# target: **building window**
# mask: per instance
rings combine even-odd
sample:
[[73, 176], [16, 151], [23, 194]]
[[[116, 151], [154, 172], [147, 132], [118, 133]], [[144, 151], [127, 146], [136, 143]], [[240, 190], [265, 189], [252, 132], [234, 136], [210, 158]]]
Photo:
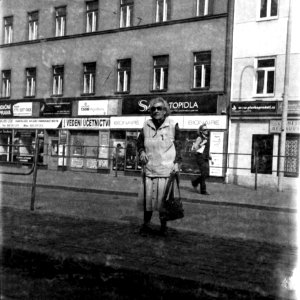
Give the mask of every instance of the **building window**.
[[87, 2], [86, 5], [86, 32], [95, 32], [97, 29], [97, 25], [98, 7], [98, 1], [93, 1], [91, 2]]
[[156, 0], [156, 22], [164, 22], [170, 20], [171, 16], [171, 0]]
[[257, 71], [256, 72], [256, 94], [262, 96], [271, 96], [274, 94], [275, 74], [275, 59], [273, 58], [270, 58], [266, 59], [258, 59], [256, 62]]
[[55, 35], [56, 37], [65, 36], [66, 34], [66, 7], [58, 7], [60, 8], [55, 8]]
[[53, 69], [53, 89], [52, 94], [55, 96], [64, 94], [63, 93], [63, 86], [64, 70], [64, 66], [54, 66]]
[[133, 26], [133, 8], [134, 4], [133, 0], [121, 0], [120, 7], [120, 28], [128, 27]]
[[257, 169], [257, 173], [264, 174], [272, 174], [273, 149], [273, 135], [253, 135], [252, 142], [252, 146], [251, 169], [251, 173], [255, 173]]
[[117, 88], [117, 92], [129, 92], [130, 90], [130, 86], [131, 66], [131, 59], [125, 59], [121, 60], [118, 60], [117, 65], [117, 73], [118, 77]]
[[204, 16], [213, 14], [213, 0], [196, 0], [196, 16]]
[[277, 17], [278, 13], [278, 0], [261, 0], [260, 3], [260, 14], [259, 12], [260, 19], [266, 19], [273, 18]]
[[299, 135], [289, 134], [288, 133], [286, 137], [285, 156], [284, 176], [289, 177], [299, 177], [299, 154], [300, 142]]
[[210, 82], [211, 62], [211, 52], [207, 51], [209, 52], [202, 52], [194, 53], [194, 60], [193, 81], [193, 88], [199, 88], [206, 89], [210, 87]]
[[35, 96], [36, 86], [36, 68], [27, 68], [26, 71], [26, 97], [33, 97]]
[[12, 43], [13, 37], [13, 17], [11, 16], [9, 17], [5, 17], [4, 20], [4, 44], [7, 44]]
[[94, 62], [92, 63], [87, 63], [83, 64], [84, 73], [83, 74], [83, 93], [86, 94], [94, 94], [95, 92], [95, 83], [96, 67], [96, 63]]
[[2, 98], [6, 98], [10, 97], [11, 85], [11, 70], [3, 70], [2, 73], [2, 85], [1, 96]]
[[167, 55], [163, 56], [160, 56], [154, 57], [154, 64], [153, 83], [153, 90], [167, 90], [168, 86], [168, 74], [169, 56]]
[[38, 37], [38, 12], [32, 12], [28, 14], [28, 28], [29, 32], [28, 39], [31, 40], [36, 40]]

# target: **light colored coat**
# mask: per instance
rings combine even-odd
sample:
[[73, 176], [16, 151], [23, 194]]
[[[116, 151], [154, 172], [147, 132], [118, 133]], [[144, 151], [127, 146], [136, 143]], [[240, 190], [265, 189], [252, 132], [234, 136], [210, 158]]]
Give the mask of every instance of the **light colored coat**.
[[169, 177], [170, 174], [174, 166], [175, 156], [176, 158], [176, 152], [174, 143], [175, 137], [175, 122], [168, 117], [167, 117], [164, 122], [157, 130], [152, 120], [152, 119], [146, 121], [143, 128], [144, 138], [144, 144], [146, 153], [148, 157], [148, 161], [146, 165], [146, 177]]

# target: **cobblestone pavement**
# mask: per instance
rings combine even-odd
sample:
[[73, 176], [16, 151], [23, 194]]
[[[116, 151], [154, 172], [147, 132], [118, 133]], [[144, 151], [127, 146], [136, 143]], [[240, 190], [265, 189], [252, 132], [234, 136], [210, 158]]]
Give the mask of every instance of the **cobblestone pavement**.
[[[295, 296], [286, 284], [291, 277], [296, 261], [296, 248], [239, 239], [218, 238], [189, 231], [170, 229], [168, 236], [164, 237], [154, 234], [144, 237], [139, 234], [139, 223], [123, 221], [97, 220], [64, 216], [52, 213], [43, 213], [9, 207], [3, 207], [1, 212], [2, 216], [2, 262], [6, 267], [22, 266], [35, 272], [41, 276], [52, 277], [62, 273], [87, 278], [97, 278], [97, 287], [109, 282], [120, 286], [127, 294], [134, 288], [136, 293], [144, 291], [154, 299], [167, 299], [172, 295], [182, 296], [186, 299], [294, 299]], [[7, 287], [3, 283], [5, 293]], [[159, 228], [154, 225], [154, 230]]]

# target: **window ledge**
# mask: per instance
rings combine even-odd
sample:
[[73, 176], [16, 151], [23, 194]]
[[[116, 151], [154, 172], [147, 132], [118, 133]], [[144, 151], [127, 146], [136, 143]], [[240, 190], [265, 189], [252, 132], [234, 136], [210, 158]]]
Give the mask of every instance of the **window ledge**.
[[261, 18], [257, 18], [257, 22], [262, 22], [267, 21], [278, 20], [278, 16], [273, 16], [275, 17], [267, 17]]
[[62, 97], [64, 95], [62, 94], [57, 94], [53, 95], [53, 94], [49, 97]]
[[130, 91], [123, 91], [125, 92], [116, 91], [115, 94], [130, 94]]
[[35, 98], [37, 96], [34, 95], [32, 96], [25, 96], [23, 97], [27, 99], [30, 98]]
[[273, 98], [276, 96], [273, 94], [256, 94], [252, 97], [255, 98]]
[[0, 100], [5, 100], [10, 99], [10, 96], [2, 96], [4, 97], [0, 97]]
[[94, 93], [81, 93], [81, 96], [93, 96], [96, 94]]
[[211, 88], [210, 87], [198, 88], [199, 87], [195, 87], [191, 88], [191, 91], [207, 91]]
[[150, 92], [155, 93], [163, 92], [167, 92], [167, 89], [160, 89], [158, 90], [150, 90]]

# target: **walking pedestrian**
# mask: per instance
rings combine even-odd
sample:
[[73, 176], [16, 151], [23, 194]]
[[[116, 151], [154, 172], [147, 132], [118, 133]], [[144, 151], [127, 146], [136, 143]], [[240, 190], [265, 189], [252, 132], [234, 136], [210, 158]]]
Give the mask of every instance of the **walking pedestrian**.
[[199, 168], [200, 174], [198, 177], [191, 181], [192, 185], [197, 192], [197, 187], [200, 183], [200, 193], [205, 195], [209, 195], [206, 188], [206, 179], [209, 175], [209, 161], [211, 158], [209, 151], [210, 146], [209, 133], [208, 129], [206, 124], [203, 124], [199, 127], [198, 132], [198, 136], [195, 142], [192, 147], [192, 151], [195, 151], [196, 155], [196, 161]]
[[[163, 98], [159, 97], [151, 100], [149, 106], [151, 119], [145, 121], [143, 128], [137, 140], [137, 147], [140, 159], [144, 166], [144, 195], [145, 199], [144, 204], [144, 223], [141, 228], [141, 233], [147, 233], [151, 232], [150, 223], [152, 216], [154, 210], [160, 212], [162, 200], [167, 182], [171, 172], [173, 171], [178, 172], [179, 170], [178, 164], [181, 160], [179, 139], [180, 139], [179, 125], [169, 118], [170, 110], [168, 103]], [[167, 230], [167, 222], [161, 219], [160, 220], [161, 225], [160, 230], [161, 235], [165, 235]]]

